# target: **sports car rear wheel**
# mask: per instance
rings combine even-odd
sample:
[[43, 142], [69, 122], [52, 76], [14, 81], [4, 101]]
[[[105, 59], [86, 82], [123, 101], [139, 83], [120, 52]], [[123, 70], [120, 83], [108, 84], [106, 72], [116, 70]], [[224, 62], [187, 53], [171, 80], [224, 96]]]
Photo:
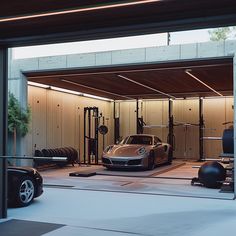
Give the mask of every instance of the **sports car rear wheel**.
[[28, 206], [33, 200], [35, 193], [35, 187], [34, 180], [29, 176], [22, 176], [18, 181], [16, 186], [15, 197], [14, 195], [15, 200], [14, 205], [21, 207]]

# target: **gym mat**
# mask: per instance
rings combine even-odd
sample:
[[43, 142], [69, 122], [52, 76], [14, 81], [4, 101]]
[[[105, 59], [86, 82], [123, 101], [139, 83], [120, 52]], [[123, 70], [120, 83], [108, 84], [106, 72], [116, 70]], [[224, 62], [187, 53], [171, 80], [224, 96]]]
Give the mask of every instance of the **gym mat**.
[[31, 221], [22, 220], [13, 219], [0, 223], [0, 235], [5, 236], [40, 236], [49, 232], [53, 231], [57, 229], [65, 226], [66, 225], [56, 224], [47, 223]]
[[180, 163], [173, 163], [170, 165], [165, 165], [159, 166], [152, 170], [141, 170], [137, 171], [131, 170], [133, 171], [123, 170], [109, 170], [105, 168], [105, 169], [96, 170], [96, 174], [99, 175], [117, 176], [130, 177], [151, 177], [156, 176], [165, 172], [167, 172], [176, 168], [178, 168], [186, 164], [182, 162]]
[[90, 170], [86, 171], [81, 171], [73, 172], [69, 173], [69, 176], [76, 177], [88, 177], [96, 175], [96, 172], [92, 171], [88, 171]]

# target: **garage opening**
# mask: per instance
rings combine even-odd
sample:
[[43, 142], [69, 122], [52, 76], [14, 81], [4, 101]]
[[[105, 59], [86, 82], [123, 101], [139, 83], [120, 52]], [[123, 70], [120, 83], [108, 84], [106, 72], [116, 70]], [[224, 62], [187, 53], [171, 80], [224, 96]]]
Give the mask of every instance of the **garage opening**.
[[[64, 186], [83, 189], [111, 191], [126, 191], [156, 194], [220, 198], [233, 199], [233, 192], [227, 192], [216, 189], [209, 189], [199, 186], [191, 186], [191, 179], [198, 176], [198, 170], [205, 160], [222, 160], [222, 137], [224, 129], [229, 129], [233, 119], [233, 57], [214, 58], [193, 60], [181, 60], [169, 62], [157, 63], [134, 64], [125, 66], [93, 67], [86, 69], [79, 68], [56, 70], [28, 71], [22, 72], [28, 81], [28, 100], [32, 109], [32, 131], [29, 137], [31, 144], [28, 151], [40, 156], [65, 156], [73, 151], [78, 153], [77, 159], [68, 164], [59, 163], [55, 166], [64, 168], [46, 170], [42, 167], [42, 172], [48, 185]], [[151, 170], [108, 170], [102, 165], [102, 154], [105, 147], [120, 142], [130, 135], [138, 133], [157, 136], [164, 143], [171, 143], [173, 158], [171, 165], [162, 164]], [[104, 134], [98, 132], [99, 126], [105, 126], [109, 131]], [[40, 168], [45, 164], [40, 162], [35, 164]], [[68, 177], [73, 174], [81, 178]]]

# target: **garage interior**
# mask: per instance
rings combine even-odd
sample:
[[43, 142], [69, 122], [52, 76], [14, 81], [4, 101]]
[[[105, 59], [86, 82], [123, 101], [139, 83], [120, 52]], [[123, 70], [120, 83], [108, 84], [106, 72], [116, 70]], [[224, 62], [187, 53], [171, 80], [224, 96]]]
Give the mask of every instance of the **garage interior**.
[[[211, 59], [174, 61], [166, 63], [121, 66], [68, 70], [28, 71], [24, 73], [28, 81], [28, 101], [32, 109], [32, 130], [28, 136], [28, 152], [31, 156], [36, 149], [67, 147], [74, 147], [79, 152], [79, 165], [74, 167], [66, 167], [62, 169], [51, 169], [43, 170], [42, 174], [46, 180], [46, 185], [64, 186], [82, 189], [97, 189], [107, 191], [116, 191], [139, 192], [159, 194], [233, 199], [233, 192], [225, 193], [219, 193], [219, 189], [209, 189], [190, 185], [192, 178], [197, 176], [198, 170], [205, 159], [214, 159], [221, 160], [220, 155], [222, 151], [222, 132], [232, 124], [233, 118], [233, 57], [228, 57]], [[141, 118], [146, 123], [143, 127], [143, 134], [155, 134], [164, 142], [168, 142], [169, 127], [170, 103], [172, 107], [173, 121], [173, 155], [174, 161], [172, 166], [159, 166], [155, 170], [139, 172], [115, 171], [107, 171], [100, 165], [102, 151], [107, 145], [114, 144], [117, 140], [138, 132], [137, 120]], [[99, 123], [108, 126], [108, 133], [104, 136], [98, 133], [98, 163], [84, 151], [84, 107], [98, 107], [100, 117]], [[86, 178], [75, 178], [69, 177], [69, 173], [74, 171], [85, 173], [96, 172], [96, 175]], [[93, 95], [107, 99], [87, 98], [80, 93]], [[118, 117], [119, 128], [115, 127], [115, 121]], [[92, 137], [94, 127], [92, 127]]]

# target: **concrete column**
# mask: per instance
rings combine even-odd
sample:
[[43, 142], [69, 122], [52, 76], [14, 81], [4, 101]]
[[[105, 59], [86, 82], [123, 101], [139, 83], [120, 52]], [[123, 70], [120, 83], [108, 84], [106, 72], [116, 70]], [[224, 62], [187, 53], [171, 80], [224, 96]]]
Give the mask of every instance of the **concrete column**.
[[235, 155], [236, 147], [236, 124], [235, 126], [236, 122], [236, 106], [235, 108], [236, 102], [236, 56], [234, 53], [233, 62], [233, 86], [234, 102], [234, 198], [236, 198], [236, 180], [235, 182], [236, 178], [236, 159]]
[[[8, 62], [7, 58], [8, 50], [7, 48], [0, 48], [0, 156], [5, 156], [7, 152], [7, 109], [8, 87], [8, 81], [7, 76]], [[0, 218], [6, 218], [7, 216], [7, 163], [6, 159], [2, 158], [0, 158]]]

